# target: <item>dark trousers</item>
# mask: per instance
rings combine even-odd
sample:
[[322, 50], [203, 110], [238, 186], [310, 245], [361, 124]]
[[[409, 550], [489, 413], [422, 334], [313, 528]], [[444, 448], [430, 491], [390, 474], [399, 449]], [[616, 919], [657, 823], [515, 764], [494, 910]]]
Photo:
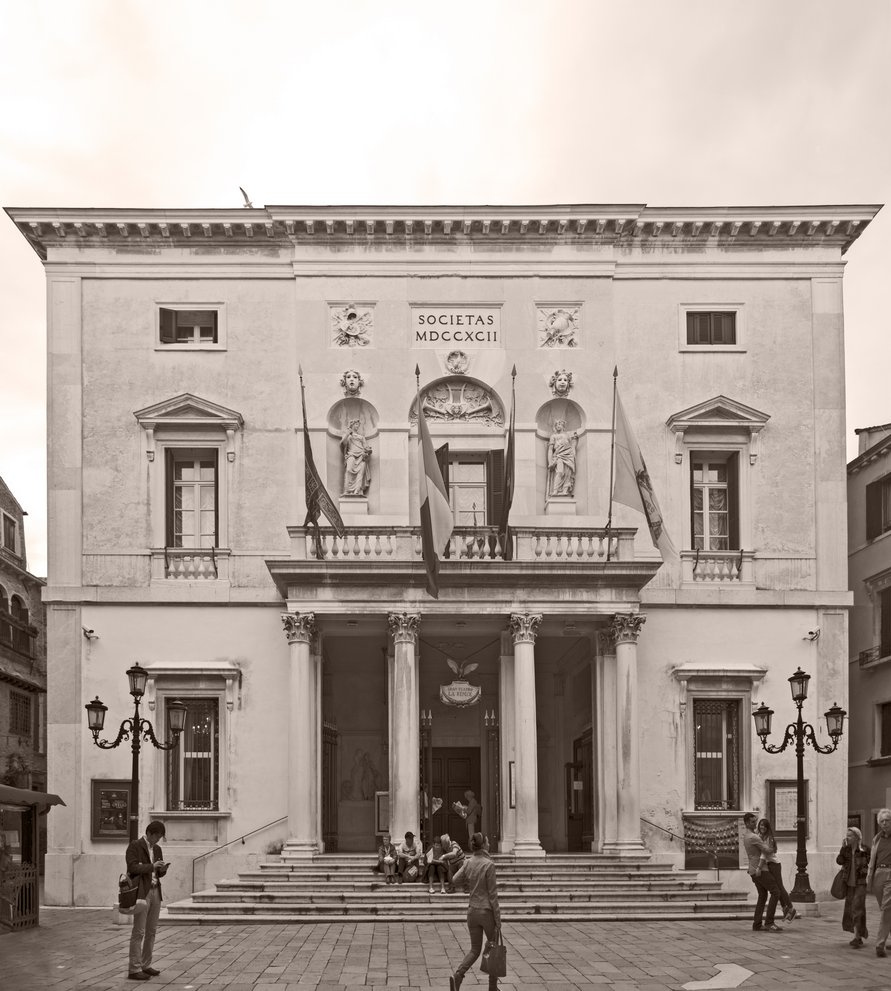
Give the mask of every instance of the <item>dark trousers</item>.
[[782, 864], [769, 861], [766, 865], [777, 886], [777, 895], [771, 894], [767, 907], [765, 923], [769, 925], [773, 923], [777, 901], [781, 904], [783, 914], [788, 913], [793, 906], [790, 896], [784, 886], [782, 876]]
[[856, 886], [847, 886], [843, 912], [842, 927], [844, 931], [851, 932], [860, 939], [868, 939], [868, 934], [866, 920], [866, 884], [858, 884]]
[[[471, 948], [456, 970], [455, 976], [462, 981], [464, 976], [481, 954], [484, 934], [488, 940], [494, 940], [495, 926], [494, 915], [491, 909], [468, 909], [467, 924], [471, 940]], [[498, 976], [488, 975], [488, 986], [490, 990], [498, 987]]]
[[[767, 914], [763, 924], [768, 926], [773, 924], [776, 905], [780, 897], [780, 890], [775, 877], [770, 871], [765, 869], [760, 874], [751, 876], [757, 892], [757, 900], [753, 920], [753, 929], [761, 929], [765, 903], [767, 903]], [[786, 900], [790, 896], [786, 895]]]

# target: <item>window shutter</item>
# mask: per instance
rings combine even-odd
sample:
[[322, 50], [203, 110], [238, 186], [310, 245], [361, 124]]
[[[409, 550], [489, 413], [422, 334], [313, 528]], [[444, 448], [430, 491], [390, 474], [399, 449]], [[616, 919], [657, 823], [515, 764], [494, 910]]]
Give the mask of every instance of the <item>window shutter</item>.
[[866, 540], [873, 540], [882, 533], [882, 491], [884, 479], [866, 485]]
[[175, 343], [176, 339], [176, 330], [175, 311], [164, 308], [160, 308], [160, 339], [161, 343]]
[[214, 481], [214, 547], [219, 547], [219, 534], [220, 530], [219, 523], [219, 481], [220, 477], [219, 472], [219, 449], [213, 449]]
[[689, 547], [694, 550], [696, 546], [694, 517], [695, 507], [695, 497], [694, 472], [696, 459], [694, 452], [688, 452], [689, 468], [689, 501], [690, 507], [689, 530], [690, 537], [689, 542]]
[[165, 452], [165, 546], [170, 548], [174, 546], [174, 459], [174, 450], [166, 447]]
[[739, 516], [739, 454], [732, 454], [727, 460], [727, 474], [729, 542], [729, 549], [740, 549]]
[[887, 588], [882, 591], [879, 596], [880, 610], [880, 657], [886, 657], [891, 655], [891, 588]]
[[496, 449], [489, 452], [487, 458], [487, 524], [491, 526], [497, 526], [500, 521], [503, 508], [505, 473], [504, 450]]

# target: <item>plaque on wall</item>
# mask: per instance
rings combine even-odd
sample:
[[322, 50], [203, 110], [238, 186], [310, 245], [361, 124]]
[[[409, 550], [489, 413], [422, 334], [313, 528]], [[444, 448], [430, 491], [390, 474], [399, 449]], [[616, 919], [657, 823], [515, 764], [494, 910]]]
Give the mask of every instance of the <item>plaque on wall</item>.
[[502, 334], [500, 305], [477, 305], [470, 304], [439, 306], [413, 305], [411, 309], [411, 347], [443, 349], [458, 345], [464, 348], [491, 349], [504, 347]]
[[[797, 837], [797, 784], [794, 779], [782, 780], [767, 780], [768, 796], [768, 810], [767, 817], [771, 822], [775, 837]], [[804, 780], [805, 837], [809, 836], [809, 827], [807, 813], [809, 796], [808, 791], [808, 781]]]
[[92, 779], [92, 824], [91, 837], [95, 840], [111, 839], [119, 841], [129, 839], [129, 819], [131, 804], [131, 783], [129, 779]]

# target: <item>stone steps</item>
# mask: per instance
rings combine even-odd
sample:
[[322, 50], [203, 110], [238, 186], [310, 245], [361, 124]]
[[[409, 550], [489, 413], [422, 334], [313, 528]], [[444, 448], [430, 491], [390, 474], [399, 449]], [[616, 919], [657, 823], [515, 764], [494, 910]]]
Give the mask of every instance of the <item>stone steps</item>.
[[[430, 894], [425, 884], [386, 885], [380, 875], [372, 871], [369, 855], [324, 855], [307, 859], [265, 864], [162, 908], [162, 920], [168, 924], [206, 924], [221, 923], [272, 924], [330, 922], [336, 920], [390, 922], [464, 921], [468, 897], [464, 894]], [[675, 871], [670, 864], [654, 863], [645, 856], [628, 860], [603, 856], [551, 855], [541, 859], [521, 861], [496, 855], [501, 909], [505, 920], [624, 920], [735, 919], [750, 916], [746, 895], [724, 890], [719, 881], [699, 881], [696, 871]]]

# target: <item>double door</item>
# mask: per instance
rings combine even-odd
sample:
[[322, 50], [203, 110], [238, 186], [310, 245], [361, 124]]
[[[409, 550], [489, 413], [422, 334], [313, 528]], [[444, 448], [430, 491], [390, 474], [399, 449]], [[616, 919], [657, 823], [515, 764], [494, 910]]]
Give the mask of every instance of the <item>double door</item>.
[[[435, 837], [446, 833], [467, 850], [468, 845], [467, 828], [464, 819], [453, 810], [452, 805], [456, 801], [466, 806], [465, 792], [472, 790], [480, 803], [480, 749], [471, 747], [441, 748], [434, 747], [432, 762], [432, 791], [434, 798], [442, 798], [442, 807], [433, 815], [432, 832]], [[487, 814], [483, 809], [483, 820]]]

